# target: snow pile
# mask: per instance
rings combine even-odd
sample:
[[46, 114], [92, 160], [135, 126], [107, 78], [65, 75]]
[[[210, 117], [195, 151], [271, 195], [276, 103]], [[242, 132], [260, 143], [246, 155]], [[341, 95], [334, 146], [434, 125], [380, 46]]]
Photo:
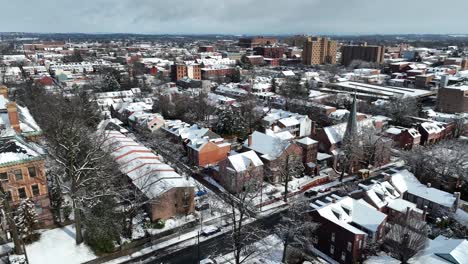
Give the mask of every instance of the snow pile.
[[66, 264], [82, 263], [96, 258], [93, 252], [84, 244], [79, 245], [77, 246], [75, 242], [75, 230], [74, 226], [70, 225], [63, 228], [59, 228], [48, 230], [42, 230], [40, 240], [31, 244], [26, 246], [27, 253], [30, 264], [59, 264], [68, 263]]

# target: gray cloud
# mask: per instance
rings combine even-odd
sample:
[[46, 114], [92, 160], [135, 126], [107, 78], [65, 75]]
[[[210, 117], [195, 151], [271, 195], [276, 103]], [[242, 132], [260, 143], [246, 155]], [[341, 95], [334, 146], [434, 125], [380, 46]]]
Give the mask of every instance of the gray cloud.
[[173, 1], [149, 0], [43, 0], [39, 1], [23, 0], [0, 0], [0, 31], [53, 32], [118, 32], [141, 33], [214, 33], [245, 34], [324, 33], [336, 34], [357, 33], [467, 33], [468, 16], [464, 13], [468, 8], [468, 0], [455, 0], [445, 3], [434, 0], [267, 0], [180, 0]]

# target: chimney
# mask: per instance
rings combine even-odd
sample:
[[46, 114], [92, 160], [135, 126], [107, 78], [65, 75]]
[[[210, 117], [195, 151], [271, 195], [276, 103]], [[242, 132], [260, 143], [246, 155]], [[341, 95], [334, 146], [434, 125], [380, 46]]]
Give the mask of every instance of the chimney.
[[251, 146], [252, 144], [252, 135], [249, 135], [248, 138], [248, 146]]
[[311, 126], [311, 135], [315, 135], [316, 133], [316, 122], [314, 121], [312, 121]]
[[408, 206], [405, 214], [405, 219], [408, 220], [410, 216], [411, 208], [409, 207]]
[[6, 104], [7, 111], [11, 126], [17, 133], [21, 133], [20, 125], [19, 121], [19, 117], [17, 109], [17, 106], [15, 102], [10, 102]]
[[456, 198], [455, 203], [455, 209], [458, 209], [459, 206], [461, 193], [459, 192], [454, 192], [454, 197]]
[[1, 87], [0, 85], [0, 95], [4, 95], [2, 96], [6, 99], [8, 99], [8, 89], [7, 87], [2, 85]]

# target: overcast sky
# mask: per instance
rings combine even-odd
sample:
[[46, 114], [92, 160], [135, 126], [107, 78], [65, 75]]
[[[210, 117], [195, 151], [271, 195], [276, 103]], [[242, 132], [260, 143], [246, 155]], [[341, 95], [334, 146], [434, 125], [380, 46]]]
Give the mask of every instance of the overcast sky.
[[20, 31], [25, 32], [79, 32], [90, 33], [95, 32], [134, 33], [192, 33], [196, 34], [215, 33], [238, 34], [278, 34], [311, 33], [331, 34], [398, 33], [468, 33], [468, 0], [460, 0], [443, 1], [437, 0], [164, 0], [0, 0], [0, 32]]

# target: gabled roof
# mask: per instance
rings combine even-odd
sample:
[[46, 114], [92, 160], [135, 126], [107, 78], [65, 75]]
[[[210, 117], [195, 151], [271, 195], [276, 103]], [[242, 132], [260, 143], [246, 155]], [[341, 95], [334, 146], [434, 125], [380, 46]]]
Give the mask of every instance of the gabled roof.
[[[320, 201], [317, 201], [313, 204], [311, 204], [321, 216], [355, 234], [367, 234], [353, 225], [357, 225], [371, 232], [375, 232], [378, 231], [378, 227], [385, 221], [386, 215], [361, 200], [356, 200], [350, 197], [339, 198], [337, 201], [329, 203]], [[328, 202], [333, 198], [328, 197]]]
[[455, 264], [459, 264], [468, 263], [468, 241], [465, 239], [450, 239], [441, 235], [434, 239], [435, 240], [430, 240], [427, 248], [423, 251], [415, 256], [410, 260], [410, 263], [417, 263], [446, 264], [451, 263]]
[[257, 167], [263, 165], [263, 163], [254, 151], [249, 151], [245, 152], [229, 156], [228, 159], [234, 170], [238, 171], [236, 172], [241, 172], [246, 170], [251, 166]]
[[418, 197], [420, 197], [440, 205], [451, 208], [454, 204], [456, 199], [452, 194], [440, 190], [420, 183], [418, 179], [410, 172], [407, 170], [403, 170], [392, 175], [391, 180], [392, 185], [397, 189], [400, 194], [407, 192]]
[[186, 187], [193, 188], [193, 184], [184, 177], [175, 172], [173, 168], [159, 160], [161, 159], [149, 149], [117, 131], [106, 131], [108, 138], [105, 145], [109, 148], [113, 157], [120, 166], [120, 170], [123, 174], [127, 175], [134, 185], [150, 199], [158, 197], [164, 193], [174, 188]]
[[289, 143], [274, 135], [269, 135], [256, 131], [250, 135], [251, 139], [251, 145], [248, 144], [249, 140], [244, 141], [244, 146], [260, 154], [269, 158], [270, 159], [274, 159], [280, 156], [283, 152]]

